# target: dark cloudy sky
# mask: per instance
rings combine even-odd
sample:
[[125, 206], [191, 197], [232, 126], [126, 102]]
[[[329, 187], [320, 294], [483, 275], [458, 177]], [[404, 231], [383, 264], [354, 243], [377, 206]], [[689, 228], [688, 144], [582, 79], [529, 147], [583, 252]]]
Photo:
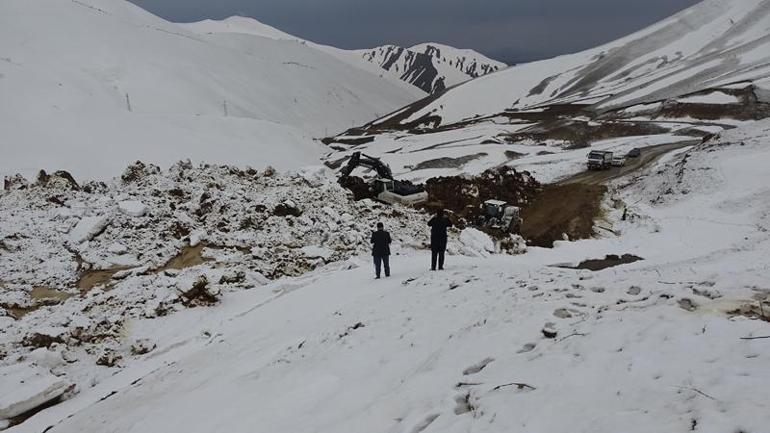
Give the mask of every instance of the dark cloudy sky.
[[582, 50], [633, 32], [694, 4], [698, 0], [129, 0], [170, 21], [189, 22], [208, 18], [219, 19], [234, 15], [249, 16], [304, 39], [345, 48], [367, 48], [387, 43], [409, 46], [421, 42], [438, 42], [462, 48], [471, 48], [510, 64]]

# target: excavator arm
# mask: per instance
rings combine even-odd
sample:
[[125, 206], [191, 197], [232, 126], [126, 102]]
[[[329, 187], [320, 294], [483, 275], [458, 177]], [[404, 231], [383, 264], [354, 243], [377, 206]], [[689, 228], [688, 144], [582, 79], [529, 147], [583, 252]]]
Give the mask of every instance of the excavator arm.
[[379, 178], [389, 179], [393, 179], [392, 171], [389, 167], [378, 159], [361, 153], [362, 152], [354, 152], [351, 156], [346, 166], [341, 169], [339, 181], [340, 183], [344, 182], [357, 167], [361, 166], [368, 167], [376, 171]]

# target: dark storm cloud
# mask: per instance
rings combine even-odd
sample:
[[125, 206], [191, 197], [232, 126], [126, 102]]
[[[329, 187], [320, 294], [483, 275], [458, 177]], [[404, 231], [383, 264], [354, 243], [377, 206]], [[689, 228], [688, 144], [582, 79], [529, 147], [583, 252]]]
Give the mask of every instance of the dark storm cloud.
[[633, 32], [694, 4], [698, 0], [129, 0], [140, 6], [171, 21], [187, 22], [210, 18], [219, 19], [234, 15], [250, 16], [299, 37], [344, 48], [366, 48], [387, 43], [410, 45], [422, 42], [438, 42], [463, 48], [472, 48], [509, 63], [532, 60], [586, 49]]

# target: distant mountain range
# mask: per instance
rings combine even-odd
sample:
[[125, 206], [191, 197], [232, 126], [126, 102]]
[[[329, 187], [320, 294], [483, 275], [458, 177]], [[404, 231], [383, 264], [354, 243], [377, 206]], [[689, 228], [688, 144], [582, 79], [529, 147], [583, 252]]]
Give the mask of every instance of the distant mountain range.
[[426, 43], [407, 48], [391, 45], [387, 45], [367, 50], [358, 51], [366, 61], [372, 62], [385, 70], [398, 75], [400, 79], [414, 85], [428, 93], [434, 94], [443, 92], [447, 88], [478, 77], [507, 68], [505, 64], [488, 58], [476, 51], [459, 49], [449, 46], [432, 43]]

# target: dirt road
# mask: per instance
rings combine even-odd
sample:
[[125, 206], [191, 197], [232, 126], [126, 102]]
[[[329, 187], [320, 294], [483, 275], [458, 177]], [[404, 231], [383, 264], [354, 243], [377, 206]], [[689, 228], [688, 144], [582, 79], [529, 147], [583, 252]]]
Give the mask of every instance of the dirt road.
[[522, 209], [522, 223], [521, 234], [532, 245], [552, 248], [554, 241], [566, 239], [574, 240], [594, 237], [594, 222], [601, 214], [601, 203], [607, 190], [606, 185], [609, 181], [625, 176], [648, 166], [667, 153], [700, 143], [700, 140], [686, 140], [679, 142], [642, 148], [640, 157], [628, 158], [624, 167], [614, 167], [608, 170], [598, 171], [585, 171], [553, 184], [545, 186], [528, 207]]
[[645, 147], [641, 149], [641, 155], [636, 158], [627, 158], [625, 167], [614, 167], [607, 170], [587, 170], [570, 177], [557, 182], [558, 185], [574, 184], [581, 183], [579, 184], [599, 185], [624, 176], [641, 169], [651, 164], [664, 155], [670, 152], [700, 143], [700, 140], [690, 139], [678, 142]]

